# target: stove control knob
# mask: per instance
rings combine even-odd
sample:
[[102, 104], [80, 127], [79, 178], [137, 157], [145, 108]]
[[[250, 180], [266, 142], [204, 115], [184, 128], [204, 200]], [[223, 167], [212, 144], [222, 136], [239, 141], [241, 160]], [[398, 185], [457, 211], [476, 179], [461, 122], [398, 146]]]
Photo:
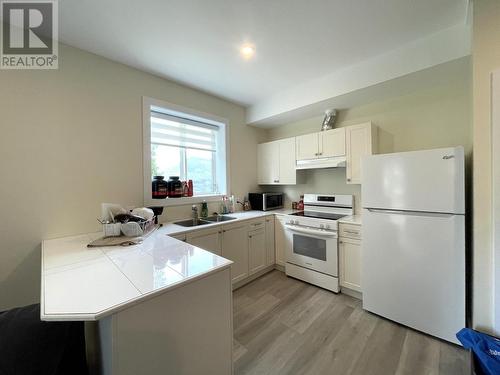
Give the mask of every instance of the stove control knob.
[[320, 224], [320, 229], [324, 229], [325, 227], [325, 225], [324, 224]]
[[330, 229], [330, 225], [326, 225], [325, 229], [326, 227], [326, 229]]

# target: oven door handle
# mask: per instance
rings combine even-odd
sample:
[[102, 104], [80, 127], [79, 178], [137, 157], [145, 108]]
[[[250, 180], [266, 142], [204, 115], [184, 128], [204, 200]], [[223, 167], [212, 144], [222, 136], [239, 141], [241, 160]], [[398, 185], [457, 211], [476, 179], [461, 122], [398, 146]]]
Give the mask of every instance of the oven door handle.
[[337, 238], [337, 233], [335, 232], [329, 232], [318, 230], [302, 228], [301, 227], [285, 224], [285, 227], [291, 231], [304, 234], [308, 234], [311, 235], [324, 237]]

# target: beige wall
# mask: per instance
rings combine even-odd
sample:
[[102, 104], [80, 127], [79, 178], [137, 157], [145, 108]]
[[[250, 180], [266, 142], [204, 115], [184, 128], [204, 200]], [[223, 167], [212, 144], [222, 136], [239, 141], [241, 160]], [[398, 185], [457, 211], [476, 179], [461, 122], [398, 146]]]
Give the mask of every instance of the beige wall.
[[473, 102], [474, 114], [473, 118], [474, 130], [474, 220], [473, 230], [474, 236], [474, 306], [474, 326], [487, 331], [493, 330], [493, 259], [491, 209], [492, 205], [491, 194], [491, 147], [490, 94], [490, 73], [494, 70], [500, 68], [500, 0], [476, 0], [474, 4], [473, 37]]
[[[230, 172], [232, 192], [239, 197], [256, 187], [256, 145], [263, 131], [245, 126], [245, 108], [212, 96], [73, 48], [61, 46], [59, 71], [0, 71], [0, 111], [1, 115], [0, 158], [0, 191], [1, 207], [5, 214], [0, 230], [0, 310], [37, 301], [39, 297], [40, 243], [42, 239], [99, 230], [96, 218], [100, 213], [100, 202], [116, 202], [128, 205], [142, 205], [143, 196], [142, 147], [142, 96], [148, 96], [217, 115], [230, 121], [231, 168]], [[189, 213], [189, 206], [166, 209], [166, 218], [186, 217]]]
[[[464, 71], [463, 78], [445, 86], [419, 91], [412, 94], [339, 111], [337, 125], [341, 127], [369, 121], [375, 123], [379, 129], [379, 151], [383, 153], [395, 151], [408, 151], [421, 149], [463, 145], [469, 158], [472, 150], [471, 100], [471, 86], [470, 71]], [[308, 192], [354, 194], [356, 211], [360, 210], [361, 204], [360, 185], [346, 185], [345, 180], [345, 169], [339, 169], [307, 170], [305, 183], [300, 185], [283, 187], [271, 187], [267, 189], [285, 191], [289, 200], [298, 200], [299, 194]], [[320, 130], [323, 115], [317, 117], [289, 124], [281, 127], [268, 130], [267, 139], [271, 140], [304, 134]]]

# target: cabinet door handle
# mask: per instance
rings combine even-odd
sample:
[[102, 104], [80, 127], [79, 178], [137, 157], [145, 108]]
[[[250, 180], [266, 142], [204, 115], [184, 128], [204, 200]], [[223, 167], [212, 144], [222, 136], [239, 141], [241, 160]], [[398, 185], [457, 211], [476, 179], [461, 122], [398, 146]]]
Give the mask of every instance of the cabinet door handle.
[[274, 180], [274, 183], [279, 183], [279, 180]]
[[252, 238], [251, 234], [250, 236], [249, 234], [249, 238]]
[[347, 233], [354, 234], [358, 235], [359, 233], [358, 231], [345, 229], [343, 230]]
[[349, 178], [347, 178], [347, 181], [350, 182], [352, 180]]

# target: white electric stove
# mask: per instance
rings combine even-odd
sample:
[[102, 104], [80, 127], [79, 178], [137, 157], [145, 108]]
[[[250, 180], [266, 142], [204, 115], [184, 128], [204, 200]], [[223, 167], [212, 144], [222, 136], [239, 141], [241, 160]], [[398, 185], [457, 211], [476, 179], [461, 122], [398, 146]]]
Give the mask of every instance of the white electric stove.
[[332, 291], [339, 292], [338, 269], [338, 219], [353, 214], [353, 197], [349, 195], [336, 195], [304, 194], [304, 211], [291, 214], [285, 224], [287, 240], [285, 272], [289, 276], [294, 277]]

